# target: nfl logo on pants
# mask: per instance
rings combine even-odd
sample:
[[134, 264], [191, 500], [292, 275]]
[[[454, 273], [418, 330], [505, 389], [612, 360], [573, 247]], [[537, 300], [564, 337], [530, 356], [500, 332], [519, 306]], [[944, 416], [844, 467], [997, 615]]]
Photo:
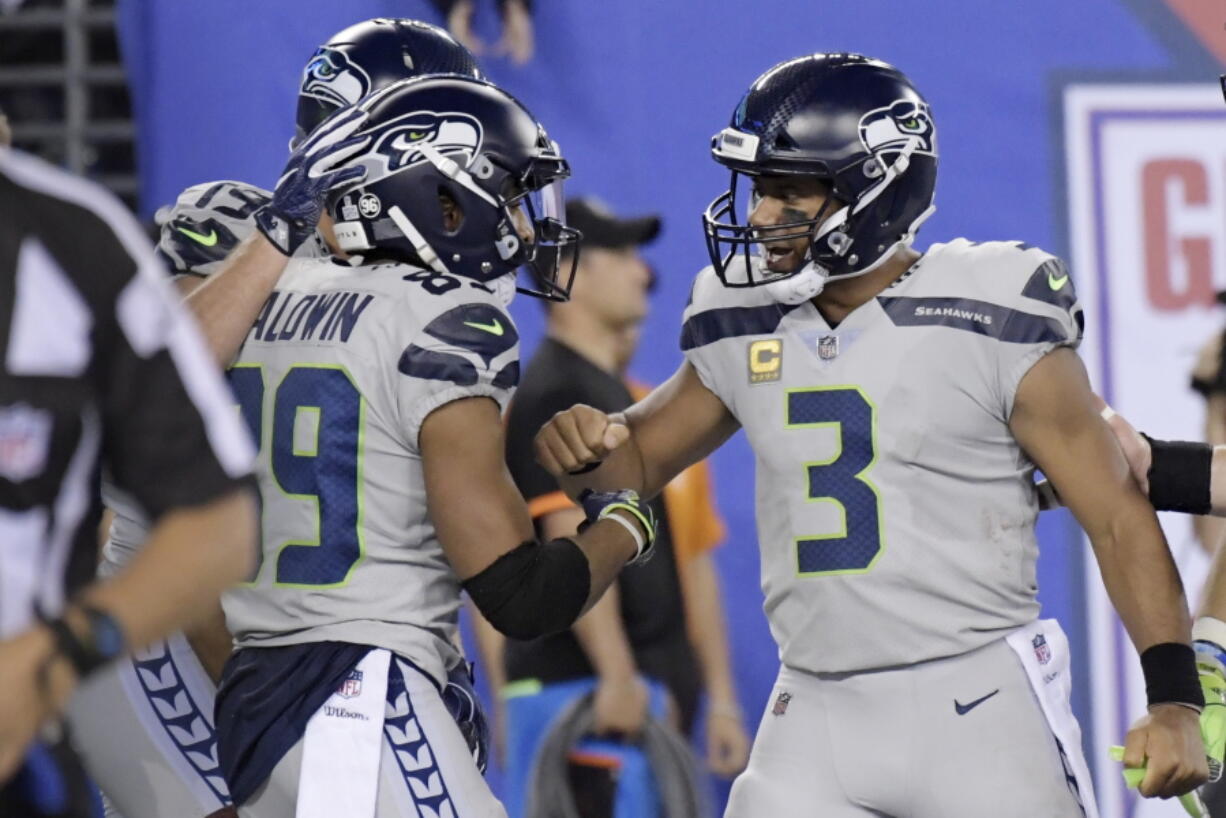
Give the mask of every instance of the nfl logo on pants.
[[351, 699], [361, 694], [363, 672], [355, 669], [351, 671], [347, 677], [341, 684], [336, 693], [343, 698]]
[[1032, 644], [1036, 657], [1040, 665], [1045, 665], [1051, 660], [1052, 656], [1050, 648], [1047, 643], [1044, 635], [1040, 634], [1034, 637]]

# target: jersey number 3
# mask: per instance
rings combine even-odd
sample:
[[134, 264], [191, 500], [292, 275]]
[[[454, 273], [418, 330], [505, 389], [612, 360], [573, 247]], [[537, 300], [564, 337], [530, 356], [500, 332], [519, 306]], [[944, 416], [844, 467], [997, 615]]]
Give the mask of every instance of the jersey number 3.
[[272, 395], [270, 434], [265, 437], [265, 382], [261, 366], [239, 366], [227, 373], [244, 419], [262, 454], [268, 450], [268, 465], [274, 481], [288, 497], [314, 503], [316, 526], [306, 537], [264, 545], [276, 547], [274, 584], [281, 586], [313, 588], [343, 585], [362, 556], [360, 490], [363, 399], [345, 369], [301, 364], [290, 369]]
[[824, 535], [798, 536], [795, 541], [799, 575], [859, 574], [870, 569], [883, 549], [879, 494], [867, 477], [876, 460], [876, 409], [857, 387], [840, 386], [790, 390], [787, 395], [787, 429], [834, 428], [840, 445], [830, 459], [805, 463], [808, 502], [833, 503], [841, 510], [843, 524], [841, 532]]

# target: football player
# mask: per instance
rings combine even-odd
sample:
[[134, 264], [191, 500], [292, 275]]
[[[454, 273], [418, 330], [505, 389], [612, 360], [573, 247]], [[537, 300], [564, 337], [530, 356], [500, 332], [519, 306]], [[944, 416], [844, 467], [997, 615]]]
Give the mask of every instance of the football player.
[[[229, 793], [217, 763], [213, 720], [215, 681], [232, 645], [217, 612], [211, 624], [158, 643], [93, 679], [77, 696], [70, 711], [77, 742], [106, 797], [108, 814], [134, 818], [210, 815], [229, 806]], [[421, 74], [452, 73], [475, 77], [481, 76], [473, 57], [444, 30], [415, 20], [379, 18], [362, 22], [340, 31], [318, 49], [304, 68], [298, 99], [294, 145], [300, 144], [328, 115], [393, 82]], [[218, 181], [194, 186], [185, 191], [162, 221], [158, 253], [176, 274], [179, 290], [188, 294], [221, 267], [226, 256], [244, 239], [255, 233], [254, 212], [270, 201], [272, 193], [242, 182]], [[147, 538], [150, 524], [136, 502], [104, 480], [103, 493], [107, 506], [117, 512], [103, 551], [101, 574], [111, 576], [130, 560]], [[297, 250], [297, 257], [325, 258], [337, 250], [325, 220]], [[266, 299], [274, 283], [270, 279], [265, 290], [251, 294], [257, 306]], [[208, 325], [204, 332], [213, 346]]]
[[1076, 349], [1083, 317], [1064, 264], [1040, 249], [1017, 242], [951, 241], [918, 253], [910, 244], [932, 207], [938, 149], [932, 110], [906, 77], [885, 63], [855, 55], [817, 54], [783, 62], [756, 79], [713, 144], [713, 157], [733, 172], [731, 188], [713, 202], [704, 219], [712, 265], [697, 275], [680, 338], [686, 359], [672, 379], [624, 413], [610, 416], [581, 405], [557, 416], [538, 433], [538, 457], [571, 491], [624, 484], [646, 497], [743, 427], [757, 458], [756, 496], [765, 606], [783, 663], [745, 772], [733, 785], [727, 816], [943, 816], [1095, 816], [1096, 805], [1071, 708], [1067, 641], [1056, 622], [1037, 619], [1034, 468], [1043, 469], [1089, 534], [1110, 594], [1142, 658], [1151, 707], [1127, 736], [1126, 762], [1147, 765], [1141, 794], [1166, 797], [1187, 791], [1208, 776], [1196, 724], [1203, 699], [1196, 677], [1186, 600], [1157, 521], [1099, 415]]
[[[1102, 414], [1118, 440], [1137, 483], [1156, 509], [1222, 518], [1226, 516], [1226, 446], [1194, 442], [1158, 440], [1140, 433], [1122, 416], [1103, 403]], [[1226, 550], [1219, 546], [1214, 553], [1198, 616], [1192, 627], [1199, 676], [1206, 702], [1201, 718], [1201, 730], [1212, 782], [1221, 780], [1226, 752]], [[1211, 798], [1221, 800], [1221, 794], [1215, 790]]]
[[[502, 411], [518, 379], [518, 334], [504, 308], [516, 290], [516, 269], [527, 264], [535, 276], [534, 294], [564, 299], [571, 278], [560, 271], [561, 249], [574, 248], [579, 234], [561, 223], [560, 181], [570, 172], [556, 145], [522, 105], [492, 84], [467, 78], [434, 76], [397, 83], [329, 119], [297, 149], [270, 203], [255, 214], [260, 233], [231, 259], [222, 275], [279, 272], [276, 288], [252, 323], [231, 374], [243, 413], [262, 445], [257, 468], [264, 500], [262, 564], [249, 585], [226, 594], [223, 607], [239, 648], [226, 665], [216, 704], [220, 760], [240, 816], [505, 816], [480, 774], [484, 724], [472, 698], [448, 712], [447, 685], [467, 685], [467, 667], [454, 645], [461, 587], [496, 629], [522, 640], [564, 629], [601, 594], [623, 565], [648, 553], [655, 533], [650, 514], [631, 491], [584, 495], [588, 526], [574, 538], [536, 541], [527, 508], [505, 468]], [[325, 193], [340, 248], [360, 260], [289, 259], [313, 231]], [[359, 153], [320, 175], [313, 159], [327, 144], [333, 154]]]
[[[482, 76], [473, 56], [445, 30], [421, 21], [401, 18], [377, 18], [359, 23], [338, 32], [316, 50], [304, 69], [298, 95], [295, 134], [289, 145], [293, 149], [330, 114], [395, 81], [426, 74], [457, 74], [478, 78]], [[270, 199], [270, 192], [242, 182], [216, 181], [193, 186], [180, 194], [174, 206], [159, 216], [161, 230], [158, 252], [175, 273], [194, 277], [193, 285], [217, 271], [230, 252], [254, 231], [253, 213]], [[336, 250], [325, 215], [320, 232], [298, 250], [300, 256], [323, 257]]]

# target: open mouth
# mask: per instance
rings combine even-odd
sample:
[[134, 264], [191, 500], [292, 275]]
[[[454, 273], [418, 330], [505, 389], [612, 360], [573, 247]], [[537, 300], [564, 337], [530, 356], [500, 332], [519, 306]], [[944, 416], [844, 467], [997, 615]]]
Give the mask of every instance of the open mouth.
[[790, 273], [798, 267], [801, 260], [800, 253], [786, 243], [765, 243], [761, 245], [763, 250], [762, 256], [766, 267], [771, 273]]

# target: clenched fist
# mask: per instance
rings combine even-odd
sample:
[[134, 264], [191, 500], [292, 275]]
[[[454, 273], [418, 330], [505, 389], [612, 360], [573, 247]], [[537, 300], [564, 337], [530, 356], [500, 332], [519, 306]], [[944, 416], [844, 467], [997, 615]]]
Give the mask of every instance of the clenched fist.
[[1134, 724], [1126, 737], [1123, 761], [1126, 767], [1138, 768], [1145, 767], [1146, 773], [1139, 787], [1141, 796], [1168, 798], [1186, 793], [1207, 781], [1209, 774], [1199, 723], [1200, 716], [1196, 711], [1177, 704], [1159, 704], [1151, 707], [1148, 713]]
[[589, 406], [579, 404], [556, 414], [537, 434], [534, 442], [537, 461], [554, 476], [579, 473], [595, 468], [612, 452], [629, 439], [630, 429], [615, 415], [610, 415]]

